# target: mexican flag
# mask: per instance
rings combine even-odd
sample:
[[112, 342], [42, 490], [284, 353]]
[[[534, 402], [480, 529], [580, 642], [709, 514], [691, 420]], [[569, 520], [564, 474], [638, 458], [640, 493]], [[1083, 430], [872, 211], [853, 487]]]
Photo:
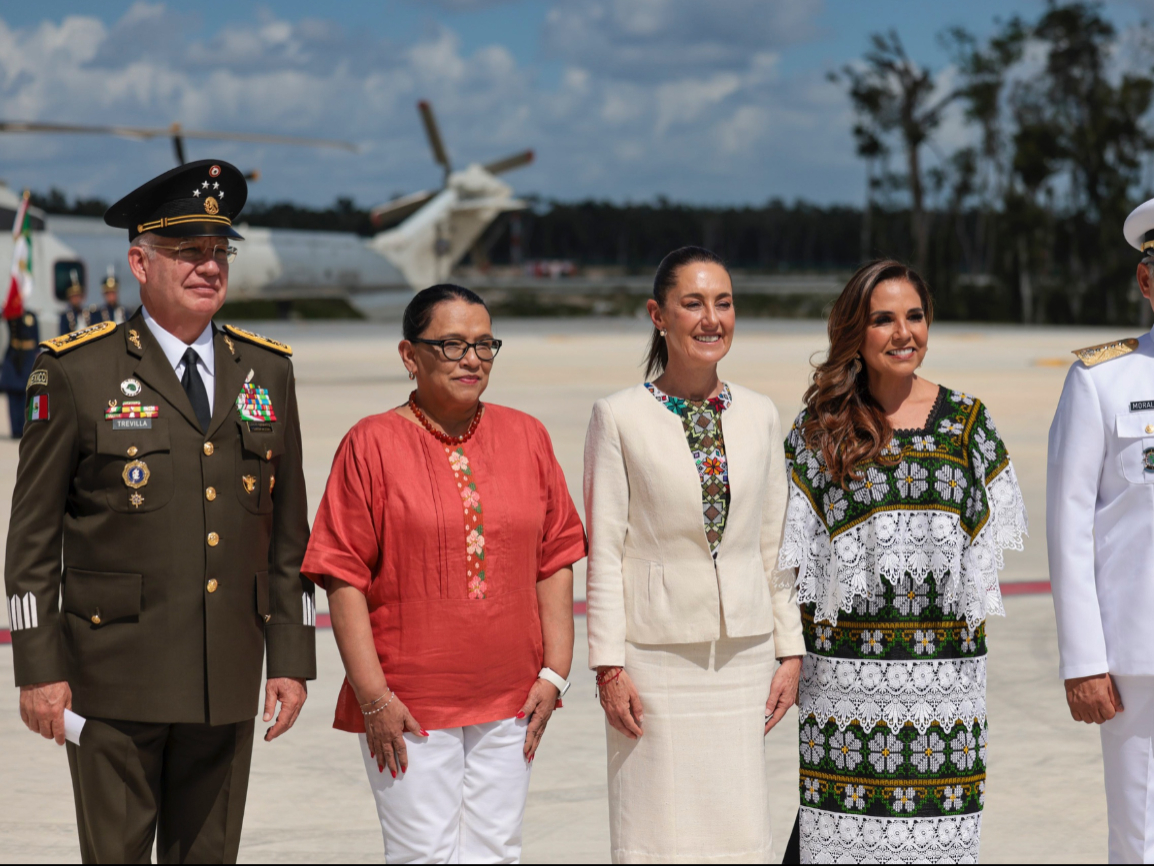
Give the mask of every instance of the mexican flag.
[[27, 404], [26, 411], [26, 421], [44, 421], [49, 420], [49, 407], [48, 403], [49, 399], [47, 393], [30, 397]]
[[5, 320], [17, 318], [23, 314], [24, 303], [31, 295], [33, 287], [32, 272], [32, 245], [31, 222], [28, 214], [29, 200], [29, 192], [25, 191], [13, 223], [13, 256], [9, 289], [2, 313]]

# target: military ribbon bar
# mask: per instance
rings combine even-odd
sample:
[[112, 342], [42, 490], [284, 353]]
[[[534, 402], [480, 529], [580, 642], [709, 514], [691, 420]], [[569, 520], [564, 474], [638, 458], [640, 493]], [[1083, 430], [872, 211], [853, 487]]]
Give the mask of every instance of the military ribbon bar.
[[152, 418], [159, 417], [159, 406], [143, 406], [140, 401], [127, 401], [117, 406], [114, 400], [106, 410], [105, 419]]
[[267, 389], [257, 387], [246, 382], [237, 398], [237, 408], [242, 420], [258, 422], [273, 422], [277, 420]]

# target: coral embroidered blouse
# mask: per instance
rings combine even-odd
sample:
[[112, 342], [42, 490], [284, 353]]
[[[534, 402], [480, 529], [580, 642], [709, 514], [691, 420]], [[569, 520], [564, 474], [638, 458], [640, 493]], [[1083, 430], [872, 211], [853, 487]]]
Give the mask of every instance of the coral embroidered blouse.
[[[321, 586], [327, 574], [358, 588], [367, 598], [376, 651], [389, 684], [425, 729], [456, 727], [512, 717], [520, 709], [542, 665], [543, 651], [535, 583], [586, 556], [585, 534], [544, 426], [532, 416], [489, 403], [473, 437], [462, 446], [447, 447], [418, 425], [392, 411], [360, 420], [339, 445], [301, 571]], [[334, 728], [362, 733], [365, 723], [347, 678], [340, 691]]]

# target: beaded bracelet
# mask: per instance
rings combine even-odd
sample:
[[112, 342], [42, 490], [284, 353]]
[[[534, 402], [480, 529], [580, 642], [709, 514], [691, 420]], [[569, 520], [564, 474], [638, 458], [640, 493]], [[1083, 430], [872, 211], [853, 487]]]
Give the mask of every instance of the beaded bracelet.
[[377, 709], [366, 712], [362, 710], [363, 717], [368, 717], [384, 711], [392, 702], [396, 698], [396, 693], [394, 692], [387, 702]]

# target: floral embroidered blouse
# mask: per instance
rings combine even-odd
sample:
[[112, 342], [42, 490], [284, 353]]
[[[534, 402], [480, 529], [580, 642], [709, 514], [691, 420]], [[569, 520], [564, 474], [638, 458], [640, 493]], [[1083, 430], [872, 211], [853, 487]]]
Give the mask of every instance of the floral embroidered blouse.
[[785, 445], [791, 492], [779, 565], [795, 568], [807, 649], [799, 687], [800, 837], [802, 862], [977, 862], [985, 793], [988, 732], [986, 713], [986, 616], [1004, 613], [997, 579], [1006, 548], [1021, 549], [1027, 516], [1012, 464], [987, 408], [973, 396], [942, 388], [923, 430], [898, 430], [879, 461], [859, 467], [859, 477], [843, 487], [833, 484], [821, 454], [808, 448], [801, 431], [807, 414], [800, 414]]
[[703, 517], [710, 550], [715, 556], [724, 532], [731, 496], [727, 462], [720, 414], [731, 406], [732, 396], [728, 385], [724, 383], [718, 396], [699, 402], [689, 401], [665, 394], [652, 383], [644, 383], [646, 387], [660, 403], [682, 419], [687, 441], [701, 480]]
[[[301, 571], [322, 586], [329, 575], [358, 588], [367, 598], [375, 647], [388, 682], [427, 730], [454, 727], [510, 718], [519, 710], [542, 665], [543, 651], [535, 584], [586, 555], [584, 531], [544, 426], [530, 415], [489, 403], [474, 435], [463, 445], [447, 447], [418, 425], [394, 412], [371, 416], [357, 423], [338, 447]], [[346, 680], [338, 699], [335, 728], [357, 732], [365, 730], [356, 698]]]

